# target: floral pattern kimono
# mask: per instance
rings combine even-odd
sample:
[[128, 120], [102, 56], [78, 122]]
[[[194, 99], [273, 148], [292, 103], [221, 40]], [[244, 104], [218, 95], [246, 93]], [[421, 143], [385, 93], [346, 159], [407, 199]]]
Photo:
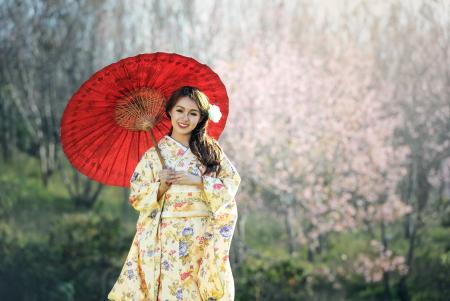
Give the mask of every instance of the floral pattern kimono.
[[[229, 251], [238, 215], [235, 198], [241, 179], [235, 168], [224, 153], [221, 160], [221, 169], [218, 174], [208, 174], [203, 176], [203, 189], [190, 185], [172, 184], [167, 192], [157, 202], [157, 194], [160, 183], [158, 177], [159, 172], [162, 168], [156, 150], [152, 147], [144, 153], [131, 178], [129, 202], [139, 213], [134, 239], [118, 279], [107, 296], [110, 301], [164, 301], [180, 300], [199, 301], [216, 300], [229, 301], [234, 300], [234, 282], [229, 259]], [[167, 166], [178, 171], [185, 171], [200, 176], [204, 167], [191, 151], [173, 138], [165, 135], [158, 144]], [[162, 199], [165, 203], [161, 209]]]

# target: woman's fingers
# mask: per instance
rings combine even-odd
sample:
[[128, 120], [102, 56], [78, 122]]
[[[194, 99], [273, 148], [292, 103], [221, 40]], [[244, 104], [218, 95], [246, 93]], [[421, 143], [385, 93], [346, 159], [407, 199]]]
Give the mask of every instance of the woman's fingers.
[[177, 173], [173, 175], [171, 179], [172, 179], [172, 182], [180, 183], [183, 182], [184, 176], [184, 174], [182, 173]]
[[161, 178], [162, 177], [163, 178], [167, 178], [173, 175], [175, 173], [172, 170], [168, 169], [164, 169], [162, 170], [161, 170], [159, 174]]
[[169, 169], [164, 169], [160, 171], [160, 177], [161, 181], [164, 181], [167, 185], [175, 183], [182, 183], [186, 182], [186, 173], [183, 171], [177, 171]]
[[161, 177], [167, 184], [171, 184], [179, 179], [179, 177], [174, 171], [168, 170], [163, 173], [162, 173]]
[[174, 171], [170, 169], [164, 169], [160, 171], [159, 176], [162, 182], [163, 180], [167, 186], [168, 185], [172, 184], [173, 181]]

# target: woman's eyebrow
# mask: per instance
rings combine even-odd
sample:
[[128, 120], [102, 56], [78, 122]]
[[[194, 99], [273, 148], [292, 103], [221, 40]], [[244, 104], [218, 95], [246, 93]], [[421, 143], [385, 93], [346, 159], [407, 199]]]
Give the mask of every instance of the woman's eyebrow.
[[[197, 109], [192, 109], [189, 111], [195, 111], [199, 112], [199, 110]], [[184, 107], [180, 105], [176, 105], [176, 107], [179, 107], [184, 109]]]

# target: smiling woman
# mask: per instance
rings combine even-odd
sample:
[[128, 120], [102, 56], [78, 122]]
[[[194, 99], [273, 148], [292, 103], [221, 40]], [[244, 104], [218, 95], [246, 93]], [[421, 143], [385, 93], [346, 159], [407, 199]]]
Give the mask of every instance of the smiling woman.
[[235, 198], [241, 180], [237, 171], [224, 153], [216, 140], [208, 136], [206, 132], [211, 106], [206, 95], [194, 87], [182, 87], [173, 93], [166, 105], [166, 114], [170, 118], [172, 127], [169, 133], [160, 140], [158, 144], [166, 166], [161, 165], [154, 147], [145, 152], [138, 164], [131, 179], [129, 203], [140, 213], [137, 225], [137, 231], [125, 263], [118, 279], [108, 296], [109, 300], [182, 300], [205, 301], [217, 300], [226, 301], [234, 300], [235, 289], [233, 276], [229, 260], [229, 251], [237, 217], [237, 208]]
[[220, 168], [220, 159], [222, 150], [217, 142], [206, 134], [209, 117], [209, 111], [211, 107], [207, 96], [198, 89], [194, 87], [184, 86], [174, 92], [169, 99], [166, 106], [166, 114], [171, 120], [172, 128], [169, 133], [170, 136], [184, 145], [189, 146], [198, 159], [206, 166], [206, 172], [218, 172]]
[[196, 127], [200, 119], [200, 112], [196, 103], [191, 99], [187, 96], [184, 96], [179, 99], [177, 103], [170, 111], [171, 120], [172, 126], [172, 132], [171, 136], [175, 139], [178, 140], [188, 146], [192, 130]]

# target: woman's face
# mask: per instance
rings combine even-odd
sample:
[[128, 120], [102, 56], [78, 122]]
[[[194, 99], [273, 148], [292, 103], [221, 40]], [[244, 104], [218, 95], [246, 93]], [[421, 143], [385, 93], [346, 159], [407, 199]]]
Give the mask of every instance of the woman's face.
[[170, 110], [171, 122], [173, 129], [173, 133], [184, 135], [189, 134], [194, 130], [200, 120], [200, 111], [196, 103], [191, 99], [187, 95], [179, 98], [175, 106]]

